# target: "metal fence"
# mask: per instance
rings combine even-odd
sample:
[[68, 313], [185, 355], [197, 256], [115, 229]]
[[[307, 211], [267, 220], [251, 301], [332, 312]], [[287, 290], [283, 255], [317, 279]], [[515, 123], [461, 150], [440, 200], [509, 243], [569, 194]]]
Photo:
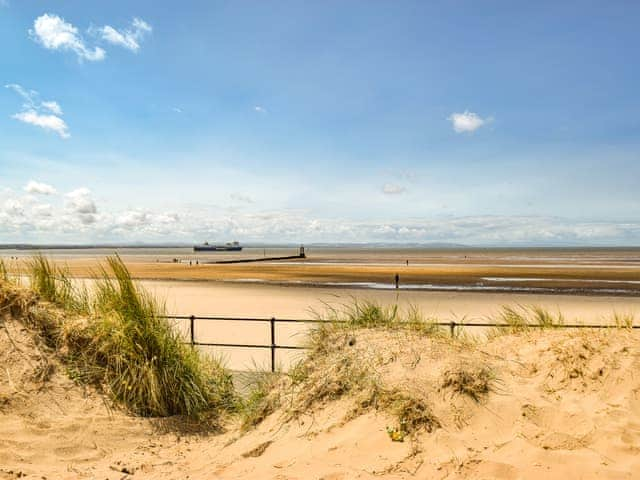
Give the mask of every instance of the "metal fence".
[[[325, 322], [324, 320], [312, 319], [280, 319], [275, 317], [267, 318], [251, 318], [185, 315], [168, 315], [163, 318], [178, 320], [189, 320], [189, 339], [188, 343], [193, 346], [268, 349], [270, 350], [270, 364], [272, 373], [276, 371], [276, 353], [277, 349], [290, 350], [303, 350], [307, 347], [296, 345], [278, 345], [276, 337], [276, 325], [280, 323], [289, 324], [317, 324]], [[196, 341], [195, 328], [196, 321], [223, 321], [268, 323], [270, 327], [270, 344], [263, 344], [222, 343], [202, 342]], [[477, 327], [492, 328], [509, 328], [514, 326], [505, 323], [487, 322], [463, 322], [450, 321], [446, 322], [432, 322], [428, 324], [449, 329], [451, 336], [455, 337], [457, 328]], [[529, 328], [553, 328], [576, 329], [603, 329], [620, 328], [621, 326], [609, 324], [558, 324], [550, 325], [528, 324]], [[640, 325], [626, 325], [621, 328], [639, 329]], [[345, 321], [330, 321], [334, 323], [348, 323]]]

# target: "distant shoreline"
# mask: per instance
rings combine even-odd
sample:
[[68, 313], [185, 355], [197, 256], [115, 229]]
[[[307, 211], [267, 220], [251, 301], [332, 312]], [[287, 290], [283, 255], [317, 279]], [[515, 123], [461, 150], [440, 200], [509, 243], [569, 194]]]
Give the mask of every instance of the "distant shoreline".
[[[422, 244], [410, 243], [381, 243], [377, 242], [365, 243], [311, 243], [300, 242], [296, 243], [242, 243], [246, 249], [275, 248], [296, 248], [301, 245], [313, 249], [372, 249], [387, 250], [391, 249], [404, 250], [452, 250], [477, 252], [486, 251], [524, 251], [528, 250], [557, 251], [640, 251], [640, 245], [624, 246], [618, 245], [614, 246], [596, 245], [471, 245], [448, 243], [426, 243]], [[41, 250], [89, 250], [112, 249], [192, 249], [196, 242], [192, 244], [187, 243], [133, 244], [122, 243], [110, 244], [46, 244], [12, 243], [0, 244], [0, 250], [36, 251]]]

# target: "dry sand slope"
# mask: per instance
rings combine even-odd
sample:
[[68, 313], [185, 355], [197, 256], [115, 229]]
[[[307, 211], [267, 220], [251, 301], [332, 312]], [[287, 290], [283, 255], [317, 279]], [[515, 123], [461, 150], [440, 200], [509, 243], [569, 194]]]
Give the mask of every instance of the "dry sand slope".
[[[224, 434], [196, 435], [157, 432], [157, 423], [109, 410], [100, 395], [75, 385], [67, 376], [63, 367], [48, 355], [16, 321], [7, 319], [0, 331], [0, 478], [94, 478], [245, 479], [458, 478], [497, 479], [640, 478], [640, 344], [638, 332], [548, 331], [503, 335], [478, 345], [467, 345], [402, 331], [355, 331], [335, 338], [318, 371], [310, 373], [307, 387], [294, 393], [283, 381], [279, 408], [254, 429], [242, 434], [231, 418]], [[385, 427], [397, 425], [397, 419], [363, 400], [362, 392], [344, 387], [345, 376], [354, 373], [340, 365], [358, 366], [374, 377], [377, 385], [411, 396], [423, 407], [421, 428], [401, 442], [391, 442]], [[486, 384], [491, 390], [484, 393], [481, 383], [471, 388], [462, 374], [476, 372], [479, 367], [491, 372]], [[477, 401], [470, 397], [469, 391], [478, 393]], [[333, 394], [321, 396], [324, 388]]]
[[155, 441], [150, 423], [110, 409], [101, 395], [77, 385], [68, 377], [63, 366], [53, 358], [44, 346], [39, 346], [19, 322], [6, 319], [0, 322], [0, 422], [0, 478], [75, 478], [120, 478], [111, 467], [118, 468], [118, 462], [136, 456], [138, 448], [143, 447], [152, 464], [160, 462], [158, 458], [151, 460]]

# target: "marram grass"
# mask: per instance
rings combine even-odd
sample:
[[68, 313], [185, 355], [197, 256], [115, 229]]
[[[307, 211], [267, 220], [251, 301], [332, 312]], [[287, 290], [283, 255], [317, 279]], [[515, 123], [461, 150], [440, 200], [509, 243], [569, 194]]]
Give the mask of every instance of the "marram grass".
[[5, 263], [4, 264], [4, 260], [0, 258], [0, 281], [9, 282], [10, 280], [9, 273]]
[[102, 368], [103, 380], [116, 400], [126, 405], [136, 413], [146, 416], [164, 416], [176, 414], [193, 415], [208, 409], [228, 407], [233, 398], [231, 378], [215, 361], [206, 359], [196, 350], [184, 344], [180, 336], [164, 317], [164, 306], [160, 304], [149, 294], [134, 283], [125, 265], [119, 257], [108, 258], [109, 272], [104, 270], [97, 284], [94, 303], [95, 320], [89, 325], [91, 341], [85, 354], [88, 363]]
[[[179, 334], [164, 316], [164, 306], [131, 279], [131, 275], [119, 256], [110, 257], [96, 280], [95, 292], [90, 296], [86, 289], [76, 288], [65, 271], [54, 265], [41, 255], [31, 261], [31, 287], [40, 297], [57, 305], [70, 315], [62, 315], [55, 328], [51, 328], [51, 316], [42, 313], [42, 322], [31, 320], [32, 324], [40, 327], [52, 346], [64, 350], [69, 372], [75, 380], [97, 384], [108, 392], [115, 402], [142, 416], [157, 416], [215, 414], [234, 408], [236, 401], [230, 374], [217, 362], [201, 355], [197, 350], [185, 344]], [[80, 313], [87, 318], [80, 322], [72, 315]]]
[[89, 310], [89, 300], [86, 288], [74, 285], [69, 272], [65, 269], [56, 265], [41, 255], [37, 255], [28, 262], [28, 269], [31, 288], [42, 298], [66, 310], [76, 313], [87, 313]]

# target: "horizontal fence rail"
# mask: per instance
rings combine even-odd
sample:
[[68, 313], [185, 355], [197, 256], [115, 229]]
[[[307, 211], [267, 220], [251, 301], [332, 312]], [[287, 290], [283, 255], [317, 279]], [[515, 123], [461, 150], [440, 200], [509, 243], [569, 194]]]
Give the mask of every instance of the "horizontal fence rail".
[[[276, 324], [280, 323], [311, 324], [332, 323], [345, 324], [350, 322], [343, 320], [297, 319], [288, 319], [272, 317], [266, 318], [211, 316], [179, 315], [166, 315], [160, 317], [172, 320], [189, 320], [189, 344], [193, 347], [197, 346], [243, 348], [269, 349], [271, 356], [271, 371], [276, 372], [276, 350], [280, 349], [287, 350], [304, 350], [308, 347], [293, 345], [278, 345], [276, 341]], [[270, 344], [213, 343], [196, 341], [195, 334], [195, 321], [218, 321], [251, 322], [270, 323]], [[640, 325], [589, 324], [554, 324], [550, 325], [538, 324], [525, 324], [527, 328], [587, 329], [615, 329], [619, 328], [640, 329]], [[518, 326], [505, 323], [489, 322], [461, 322], [449, 321], [447, 322], [428, 322], [429, 325], [448, 328], [452, 337], [456, 335], [456, 328], [477, 327], [517, 328]]]

